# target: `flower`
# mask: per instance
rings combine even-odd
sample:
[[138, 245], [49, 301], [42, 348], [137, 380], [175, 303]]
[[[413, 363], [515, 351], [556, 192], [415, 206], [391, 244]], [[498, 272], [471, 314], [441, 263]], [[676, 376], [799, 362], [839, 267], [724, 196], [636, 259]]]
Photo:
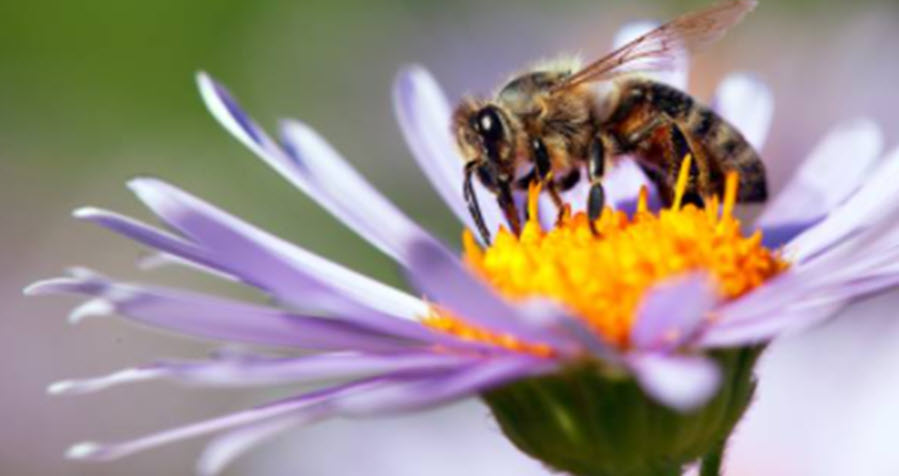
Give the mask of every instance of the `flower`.
[[[285, 178], [398, 263], [421, 298], [382, 284], [272, 235], [168, 183], [151, 177], [132, 180], [129, 188], [175, 232], [171, 233], [100, 208], [81, 208], [74, 214], [161, 252], [151, 261], [180, 263], [260, 289], [272, 297], [274, 305], [255, 304], [195, 292], [116, 281], [84, 268], [28, 286], [26, 294], [75, 294], [90, 297], [69, 316], [74, 323], [89, 316], [116, 313], [142, 323], [196, 337], [310, 351], [302, 355], [220, 355], [206, 361], [159, 361], [91, 379], [57, 382], [48, 389], [53, 394], [87, 393], [125, 382], [165, 379], [203, 385], [261, 385], [302, 382], [333, 382], [313, 392], [119, 444], [80, 443], [67, 453], [74, 459], [109, 460], [195, 435], [230, 430], [210, 444], [199, 462], [200, 473], [213, 474], [254, 443], [290, 427], [327, 418], [413, 410], [482, 394], [505, 432], [519, 448], [562, 470], [593, 471], [593, 465], [655, 465], [660, 457], [669, 472], [709, 452], [726, 437], [745, 408], [752, 393], [751, 367], [761, 345], [780, 335], [817, 324], [854, 299], [891, 287], [899, 281], [894, 210], [899, 152], [876, 164], [881, 143], [877, 128], [864, 121], [845, 124], [811, 156], [745, 235], [732, 212], [735, 181], [722, 199], [722, 211], [685, 206], [650, 212], [648, 182], [631, 162], [623, 161], [606, 180], [611, 204], [597, 225], [603, 234], [595, 238], [576, 207], [556, 226], [533, 189], [528, 198], [531, 219], [521, 238], [501, 232], [489, 247], [467, 234], [464, 261], [402, 213], [352, 169], [336, 151], [309, 127], [293, 120], [282, 123], [280, 144], [266, 134], [219, 83], [200, 73], [198, 83], [207, 107], [226, 129]], [[450, 142], [448, 103], [433, 79], [420, 67], [403, 70], [395, 87], [395, 104], [406, 140], [433, 186], [469, 230], [473, 227], [461, 196], [461, 167]], [[761, 148], [771, 113], [770, 93], [756, 79], [738, 74], [724, 81], [715, 104], [721, 114], [738, 124], [753, 144]], [[661, 435], [629, 437], [654, 444], [651, 456], [596, 433], [558, 449], [552, 442], [579, 435], [582, 412], [603, 416], [615, 413], [664, 425]], [[587, 405], [568, 405], [571, 381], [586, 385]], [[499, 229], [501, 213], [482, 196], [483, 213], [492, 230]], [[604, 455], [601, 462], [580, 460], [579, 445]], [[566, 196], [574, 206], [582, 203], [577, 188]], [[834, 166], [850, 156], [854, 167]], [[608, 431], [600, 417], [595, 431]]]

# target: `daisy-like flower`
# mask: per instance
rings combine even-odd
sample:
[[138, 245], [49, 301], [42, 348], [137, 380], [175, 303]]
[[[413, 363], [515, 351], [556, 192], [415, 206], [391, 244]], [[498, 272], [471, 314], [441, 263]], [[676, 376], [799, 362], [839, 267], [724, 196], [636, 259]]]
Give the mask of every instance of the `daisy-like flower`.
[[[416, 294], [389, 287], [272, 235], [160, 179], [133, 179], [128, 187], [170, 228], [170, 232], [100, 208], [80, 208], [74, 214], [159, 251], [151, 261], [184, 264], [261, 290], [272, 298], [269, 306], [189, 291], [117, 281], [86, 269], [73, 269], [68, 276], [37, 282], [26, 289], [27, 294], [77, 294], [90, 298], [69, 316], [74, 323], [93, 315], [119, 314], [140, 323], [200, 338], [304, 351], [254, 355], [226, 353], [205, 361], [159, 361], [91, 379], [56, 382], [48, 390], [54, 394], [88, 393], [122, 383], [164, 379], [203, 385], [265, 385], [326, 381], [315, 391], [123, 443], [80, 443], [69, 449], [69, 458], [106, 461], [193, 436], [222, 431], [200, 458], [199, 473], [214, 474], [247, 448], [287, 428], [337, 416], [358, 416], [414, 410], [472, 396], [483, 396], [506, 435], [522, 450], [553, 468], [575, 474], [679, 474], [684, 465], [702, 458], [706, 467], [716, 471], [722, 445], [750, 401], [753, 387], [752, 364], [765, 343], [778, 336], [822, 321], [853, 300], [899, 283], [899, 230], [894, 226], [899, 193], [899, 152], [881, 160], [878, 128], [862, 120], [843, 125], [824, 141], [750, 227], [734, 216], [736, 177], [729, 178], [726, 193], [704, 209], [678, 203], [660, 210], [652, 207], [650, 186], [634, 163], [624, 160], [605, 179], [611, 205], [596, 222], [597, 237], [576, 207], [556, 223], [554, 210], [542, 205], [536, 187], [525, 197], [530, 217], [520, 237], [500, 228], [501, 214], [481, 190], [483, 211], [496, 240], [487, 245], [465, 231], [461, 257], [411, 220], [367, 182], [320, 136], [301, 122], [285, 121], [277, 143], [252, 120], [221, 85], [203, 73], [197, 77], [205, 104], [229, 132], [284, 177], [401, 266]], [[434, 80], [420, 67], [403, 70], [395, 85], [395, 104], [404, 136], [430, 182], [468, 230], [473, 226], [461, 195], [462, 169], [448, 130], [449, 104]], [[713, 105], [761, 149], [772, 111], [772, 98], [763, 85], [747, 75], [733, 75], [722, 84]], [[572, 205], [583, 203], [576, 189], [567, 195]], [[683, 73], [667, 80], [683, 82]]]

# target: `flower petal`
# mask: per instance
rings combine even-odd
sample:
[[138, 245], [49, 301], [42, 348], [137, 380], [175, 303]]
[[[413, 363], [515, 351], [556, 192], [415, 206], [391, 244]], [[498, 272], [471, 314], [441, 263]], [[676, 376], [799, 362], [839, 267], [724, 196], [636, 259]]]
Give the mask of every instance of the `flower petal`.
[[376, 238], [373, 242], [387, 244], [381, 249], [404, 266], [409, 258], [402, 253], [407, 249], [405, 244], [412, 240], [432, 239], [428, 234], [379, 192], [340, 156], [338, 152], [319, 135], [305, 124], [292, 120], [285, 120], [281, 126], [281, 136], [288, 154], [304, 170], [306, 177], [315, 188], [318, 196], [327, 196], [333, 208], [340, 211], [337, 215], [349, 226], [363, 236]]
[[[377, 320], [359, 319], [366, 327], [342, 320], [298, 315], [290, 312], [209, 295], [165, 288], [113, 282], [98, 274], [88, 276], [76, 276], [40, 281], [26, 288], [26, 294], [75, 294], [95, 297], [88, 303], [102, 303], [106, 305], [101, 310], [104, 314], [118, 313], [141, 323], [200, 338], [325, 350], [347, 349], [380, 351], [399, 349], [409, 345], [408, 341], [397, 339], [396, 335], [428, 339], [432, 335], [438, 337], [417, 323], [386, 317]], [[369, 329], [376, 329], [391, 335], [385, 334]]]
[[200, 267], [211, 269], [230, 280], [237, 280], [238, 278], [221, 269], [221, 265], [212, 258], [201, 248], [180, 237], [153, 227], [132, 218], [110, 211], [93, 207], [84, 207], [75, 210], [72, 214], [75, 218], [91, 222], [150, 247], [165, 252], [170, 255], [181, 257]]
[[[400, 71], [394, 83], [393, 94], [394, 111], [401, 131], [420, 168], [450, 209], [468, 229], [476, 229], [462, 196], [463, 178], [463, 164], [452, 138], [450, 127], [451, 111], [449, 102], [437, 82], [426, 69], [418, 65], [411, 65]], [[494, 232], [503, 222], [502, 215], [493, 196], [475, 179], [475, 192], [488, 229]]]
[[642, 187], [646, 187], [648, 193], [649, 205], [650, 210], [657, 210], [662, 206], [655, 186], [649, 179], [634, 159], [630, 157], [622, 157], [606, 175], [602, 181], [607, 195], [607, 201], [614, 209], [623, 211], [631, 216], [636, 211], [639, 194]]
[[882, 160], [873, 172], [869, 174], [860, 189], [839, 206], [832, 210], [826, 218], [815, 226], [810, 228], [795, 238], [786, 248], [786, 253], [796, 261], [801, 262], [812, 258], [860, 230], [882, 221], [894, 209], [883, 205], [899, 202], [899, 187], [895, 187], [899, 180], [899, 149], [895, 149]]
[[281, 401], [184, 426], [133, 440], [115, 444], [102, 444], [91, 442], [80, 443], [73, 446], [67, 451], [67, 457], [71, 459], [101, 461], [113, 460], [173, 442], [223, 430], [289, 417], [302, 417], [312, 420], [328, 413], [328, 407], [324, 404], [333, 399], [356, 392], [368, 390], [376, 382], [368, 381], [361, 381], [313, 392]]
[[[839, 125], [826, 135], [810, 155], [799, 167], [791, 180], [766, 208], [756, 223], [762, 227], [770, 227], [792, 222], [807, 222], [823, 216], [846, 200], [870, 174], [870, 169], [881, 155], [883, 144], [883, 135], [877, 124], [868, 119], [854, 119]], [[851, 160], [852, 167], [845, 167], [846, 160]]]
[[[689, 71], [689, 56], [687, 50], [681, 50], [675, 54], [669, 67], [659, 71], [651, 71], [645, 74], [657, 81], [661, 81], [681, 90], [687, 90]], [[613, 41], [613, 48], [619, 48], [658, 27], [660, 23], [650, 20], [641, 20], [628, 23], [617, 32]], [[633, 67], [639, 71], [641, 65], [651, 65], [656, 60], [648, 59], [644, 62], [634, 61]]]
[[[242, 109], [225, 87], [218, 83], [205, 73], [197, 74], [197, 80], [201, 95], [210, 112], [226, 129], [260, 158], [292, 184], [312, 198], [341, 221], [388, 255], [397, 258], [402, 248], [398, 246], [399, 237], [391, 235], [392, 227], [384, 227], [379, 230], [371, 227], [371, 221], [382, 217], [378, 215], [367, 215], [368, 196], [357, 204], [358, 211], [336, 200], [336, 196], [309, 176], [309, 170], [279, 147]], [[377, 198], [372, 203], [379, 213], [389, 209], [391, 213], [382, 218], [402, 223], [404, 216], [375, 191]], [[337, 154], [326, 154], [327, 157], [303, 156], [306, 166], [311, 159], [326, 161]], [[318, 153], [325, 152], [333, 153], [333, 149], [317, 147], [306, 152]], [[410, 228], [406, 227], [397, 232], [408, 232]], [[370, 186], [366, 185], [365, 192], [371, 192]], [[355, 180], [364, 182], [356, 175]], [[314, 145], [320, 145], [324, 141], [320, 141]], [[344, 172], [349, 168], [343, 165]]]
[[[289, 243], [247, 223], [176, 187], [156, 179], [144, 178], [131, 181], [129, 185], [143, 202], [170, 225], [197, 242], [224, 267], [232, 268], [231, 274], [247, 277], [248, 281], [272, 292], [281, 300], [298, 306], [333, 306], [333, 312], [345, 314], [348, 310], [344, 304], [350, 302], [381, 313], [413, 320], [427, 314], [427, 306], [419, 299], [325, 259]], [[309, 300], [310, 290], [314, 290], [318, 299], [330, 292], [332, 299]]]
[[752, 146], [759, 151], [763, 149], [773, 119], [774, 103], [773, 96], [768, 86], [754, 75], [743, 73], [731, 73], [719, 84], [712, 102], [713, 108], [725, 119], [737, 128]]
[[219, 474], [236, 459], [247, 451], [273, 437], [296, 426], [305, 425], [313, 422], [320, 418], [313, 414], [306, 414], [298, 416], [284, 417], [251, 425], [231, 431], [212, 440], [206, 447], [197, 462], [196, 469], [197, 474], [201, 476], [213, 476]]
[[714, 395], [719, 386], [721, 375], [720, 369], [714, 362], [704, 357], [692, 356], [670, 355], [656, 353], [634, 354], [628, 358], [629, 364], [636, 378], [646, 392], [661, 403], [683, 412], [691, 410], [703, 404]]
[[197, 84], [205, 104], [212, 115], [226, 130], [258, 156], [285, 175], [292, 183], [305, 191], [308, 186], [301, 174], [291, 169], [289, 162], [279, 147], [252, 118], [247, 115], [224, 86], [217, 82], [204, 72], [198, 72], [196, 78]]
[[48, 393], [56, 395], [66, 394], [70, 395], [89, 393], [126, 383], [163, 379], [198, 385], [235, 387], [358, 379], [383, 374], [397, 375], [413, 372], [433, 372], [462, 367], [477, 361], [476, 357], [436, 353], [426, 350], [416, 351], [394, 352], [388, 355], [367, 354], [355, 352], [320, 354], [300, 357], [279, 358], [259, 357], [224, 358], [208, 361], [169, 361], [118, 371], [105, 376], [83, 379], [58, 381], [48, 387]]
[[631, 342], [636, 349], [647, 350], [670, 350], [679, 346], [686, 340], [693, 336], [695, 330], [719, 300], [709, 276], [704, 273], [695, 273], [657, 285], [646, 294], [637, 312], [636, 321], [631, 332]]
[[417, 410], [471, 395], [475, 395], [509, 381], [528, 376], [532, 376], [552, 370], [559, 365], [552, 361], [523, 355], [508, 355], [479, 362], [450, 372], [435, 376], [409, 380], [405, 382], [390, 382], [368, 391], [341, 398], [337, 405], [341, 414], [354, 415], [365, 415], [379, 413]]
[[844, 307], [845, 301], [827, 303], [817, 306], [807, 306], [781, 309], [777, 312], [762, 316], [755, 319], [731, 322], [725, 318], [719, 325], [710, 326], [707, 331], [697, 339], [697, 346], [704, 348], [718, 348], [753, 345], [767, 342], [775, 337], [805, 329], [830, 317]]

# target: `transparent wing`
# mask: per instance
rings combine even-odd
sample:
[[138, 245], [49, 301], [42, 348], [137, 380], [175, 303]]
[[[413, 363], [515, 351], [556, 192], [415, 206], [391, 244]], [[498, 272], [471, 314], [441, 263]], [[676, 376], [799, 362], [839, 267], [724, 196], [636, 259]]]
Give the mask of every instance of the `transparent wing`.
[[733, 0], [719, 3], [704, 9], [682, 15], [645, 34], [585, 67], [567, 78], [554, 89], [559, 90], [587, 82], [606, 80], [622, 74], [666, 70], [672, 68], [678, 58], [688, 52], [694, 52], [719, 39], [732, 27], [740, 22], [744, 16], [755, 8], [757, 0]]

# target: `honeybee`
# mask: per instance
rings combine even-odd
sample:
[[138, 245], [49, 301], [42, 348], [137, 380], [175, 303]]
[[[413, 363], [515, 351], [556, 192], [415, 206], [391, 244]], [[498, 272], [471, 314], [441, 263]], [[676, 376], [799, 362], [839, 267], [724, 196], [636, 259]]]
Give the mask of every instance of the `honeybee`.
[[485, 243], [491, 240], [472, 186], [473, 175], [494, 194], [512, 231], [520, 233], [522, 223], [512, 194], [536, 180], [561, 211], [563, 204], [559, 194], [577, 184], [585, 171], [590, 184], [586, 207], [591, 223], [598, 217], [606, 201], [602, 181], [605, 170], [624, 154], [633, 155], [650, 180], [657, 186], [663, 202], [670, 204], [681, 160], [689, 154], [692, 158], [686, 199], [701, 204], [703, 196], [722, 193], [725, 173], [735, 171], [739, 173], [739, 202], [763, 202], [767, 197], [765, 169], [757, 153], [739, 131], [707, 107], [672, 86], [649, 79], [639, 73], [670, 69], [679, 56], [717, 40], [756, 6], [756, 0], [733, 0], [681, 15], [577, 71], [569, 67], [547, 68], [517, 76], [505, 85], [493, 99], [464, 98], [453, 113], [451, 127], [464, 163], [463, 193], [470, 212]]

